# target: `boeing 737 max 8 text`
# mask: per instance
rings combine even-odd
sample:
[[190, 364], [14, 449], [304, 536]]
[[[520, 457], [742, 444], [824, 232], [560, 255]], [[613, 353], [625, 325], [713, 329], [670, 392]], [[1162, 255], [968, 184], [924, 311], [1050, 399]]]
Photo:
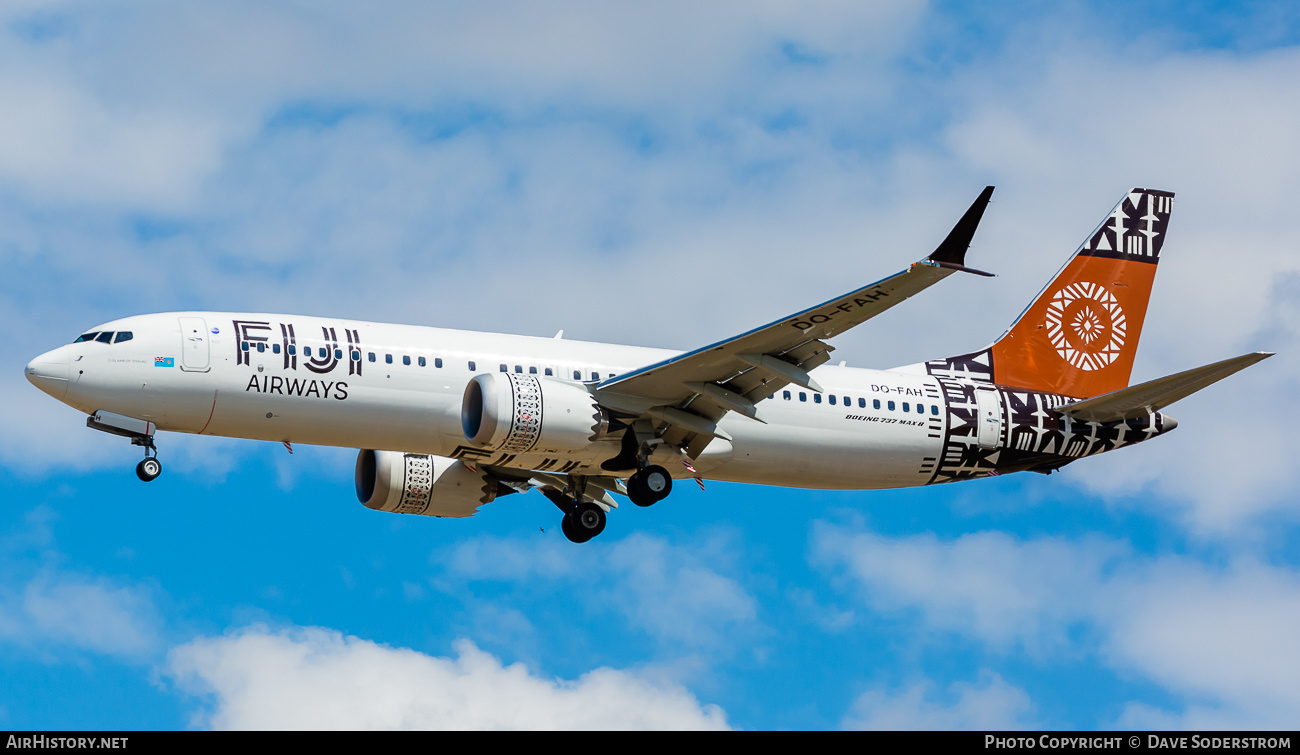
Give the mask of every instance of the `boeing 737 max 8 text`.
[[563, 531], [575, 543], [600, 535], [619, 494], [644, 507], [668, 497], [675, 478], [699, 478], [807, 488], [872, 489], [936, 484], [1020, 471], [1050, 472], [1078, 459], [1153, 438], [1176, 427], [1165, 406], [1270, 355], [1250, 354], [1130, 387], [1129, 377], [1172, 207], [1172, 193], [1143, 189], [1129, 191], [1006, 333], [985, 349], [884, 371], [829, 366], [833, 338], [957, 272], [980, 273], [965, 266], [966, 251], [993, 192], [988, 186], [934, 252], [898, 274], [730, 339], [686, 353], [605, 344], [277, 314], [189, 312], [133, 316], [101, 325], [28, 363], [25, 375], [41, 390], [88, 415], [87, 426], [130, 438], [145, 451], [136, 473], [147, 482], [162, 472], [155, 445], [156, 430], [360, 448], [355, 474], [357, 497], [369, 508], [398, 513], [465, 518], [500, 496], [537, 488], [561, 510]]

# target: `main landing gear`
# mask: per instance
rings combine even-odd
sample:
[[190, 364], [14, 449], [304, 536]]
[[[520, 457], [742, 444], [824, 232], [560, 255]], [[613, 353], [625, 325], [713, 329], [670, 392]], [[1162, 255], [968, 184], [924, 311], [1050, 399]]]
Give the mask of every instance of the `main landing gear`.
[[561, 523], [561, 530], [572, 543], [584, 543], [602, 533], [606, 525], [606, 512], [602, 506], [577, 494], [571, 496], [554, 488], [547, 487], [542, 489], [543, 494], [564, 513]]
[[586, 542], [600, 534], [605, 528], [607, 519], [606, 514], [602, 507], [590, 501], [585, 501], [575, 504], [574, 509], [562, 518], [562, 531], [571, 542], [578, 543]]
[[[618, 506], [608, 493], [621, 492], [613, 486], [617, 481], [610, 478], [592, 478], [576, 475], [540, 487], [542, 492], [563, 514], [560, 527], [566, 538], [575, 543], [584, 543], [601, 534], [605, 530], [608, 508]], [[626, 480], [626, 494], [637, 506], [648, 507], [667, 497], [672, 491], [672, 477], [666, 469], [657, 465], [647, 465], [643, 456], [640, 460], [641, 468]]]
[[627, 494], [634, 504], [641, 507], [648, 507], [667, 497], [671, 493], [672, 485], [672, 479], [666, 469], [657, 465], [650, 465], [639, 470], [630, 477], [627, 482]]

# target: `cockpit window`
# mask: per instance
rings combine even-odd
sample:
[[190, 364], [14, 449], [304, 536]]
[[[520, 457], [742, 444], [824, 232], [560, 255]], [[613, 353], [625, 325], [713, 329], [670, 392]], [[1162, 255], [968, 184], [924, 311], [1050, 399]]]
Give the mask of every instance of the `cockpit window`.
[[118, 343], [131, 340], [133, 337], [133, 332], [129, 331], [118, 331], [113, 342]]
[[111, 343], [114, 333], [110, 331], [101, 332], [95, 340], [98, 342], [106, 343]]
[[91, 332], [82, 335], [73, 342], [78, 343], [90, 341], [93, 341], [99, 333], [97, 332]]

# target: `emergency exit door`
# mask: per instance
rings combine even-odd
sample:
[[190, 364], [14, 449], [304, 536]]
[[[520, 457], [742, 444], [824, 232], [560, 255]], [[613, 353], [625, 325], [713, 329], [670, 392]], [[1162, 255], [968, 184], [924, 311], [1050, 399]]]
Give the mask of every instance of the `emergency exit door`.
[[977, 441], [979, 446], [985, 448], [994, 448], [998, 446], [1002, 433], [1002, 416], [1000, 395], [996, 388], [976, 388], [977, 412]]

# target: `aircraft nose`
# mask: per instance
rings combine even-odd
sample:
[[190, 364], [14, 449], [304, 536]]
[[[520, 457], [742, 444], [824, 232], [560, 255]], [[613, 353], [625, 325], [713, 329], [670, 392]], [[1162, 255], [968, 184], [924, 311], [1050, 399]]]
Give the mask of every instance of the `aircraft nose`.
[[25, 375], [32, 384], [57, 399], [62, 400], [66, 394], [69, 382], [69, 358], [66, 349], [60, 348], [36, 357], [28, 363], [25, 369]]

